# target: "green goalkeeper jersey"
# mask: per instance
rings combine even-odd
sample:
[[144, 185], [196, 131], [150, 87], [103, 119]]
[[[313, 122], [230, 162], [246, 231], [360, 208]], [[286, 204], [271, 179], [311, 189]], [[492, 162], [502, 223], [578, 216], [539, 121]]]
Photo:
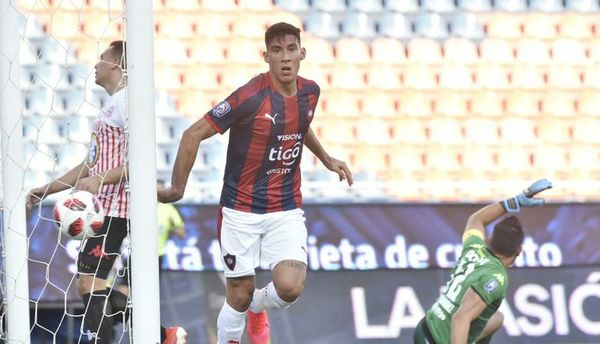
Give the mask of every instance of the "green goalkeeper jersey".
[[437, 344], [445, 344], [451, 342], [451, 327], [452, 317], [459, 307], [466, 291], [471, 288], [478, 294], [487, 305], [485, 309], [476, 319], [471, 322], [467, 342], [472, 344], [476, 340], [492, 315], [496, 312], [505, 296], [508, 283], [506, 270], [499, 259], [486, 248], [486, 244], [480, 231], [472, 229], [465, 232], [463, 239], [463, 249], [457, 264], [451, 272], [451, 277], [444, 291], [426, 314], [426, 321], [432, 335]]

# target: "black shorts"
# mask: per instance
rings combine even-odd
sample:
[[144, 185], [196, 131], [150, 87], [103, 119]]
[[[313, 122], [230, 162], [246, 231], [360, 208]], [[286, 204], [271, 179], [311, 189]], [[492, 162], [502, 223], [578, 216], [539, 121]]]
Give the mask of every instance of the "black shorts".
[[102, 229], [98, 232], [96, 236], [88, 238], [85, 243], [83, 250], [80, 250], [77, 262], [78, 273], [83, 274], [92, 274], [99, 278], [107, 279], [109, 273], [113, 266], [115, 259], [120, 256], [120, 251], [122, 243], [128, 232], [128, 220], [124, 218], [110, 217], [106, 216]]

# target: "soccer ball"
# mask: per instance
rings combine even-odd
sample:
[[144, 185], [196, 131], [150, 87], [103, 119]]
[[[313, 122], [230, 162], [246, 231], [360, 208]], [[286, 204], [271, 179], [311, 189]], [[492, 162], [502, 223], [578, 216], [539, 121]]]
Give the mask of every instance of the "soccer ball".
[[104, 210], [98, 199], [92, 193], [85, 191], [75, 191], [56, 201], [54, 208], [54, 216], [55, 224], [62, 234], [71, 239], [81, 240], [87, 235], [93, 235], [101, 229], [104, 221]]

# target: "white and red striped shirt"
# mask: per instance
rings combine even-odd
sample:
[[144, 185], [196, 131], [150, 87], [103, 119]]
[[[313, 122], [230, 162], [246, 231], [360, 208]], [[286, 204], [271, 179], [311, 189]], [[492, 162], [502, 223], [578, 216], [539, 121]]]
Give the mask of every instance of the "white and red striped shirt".
[[[128, 135], [127, 122], [126, 90], [124, 87], [108, 98], [93, 126], [88, 157], [89, 175], [92, 176], [102, 173], [125, 164], [127, 160]], [[106, 216], [125, 218], [129, 217], [128, 211], [129, 205], [129, 191], [128, 182], [124, 174], [120, 183], [108, 185], [102, 185], [100, 191], [97, 195], [103, 205]]]

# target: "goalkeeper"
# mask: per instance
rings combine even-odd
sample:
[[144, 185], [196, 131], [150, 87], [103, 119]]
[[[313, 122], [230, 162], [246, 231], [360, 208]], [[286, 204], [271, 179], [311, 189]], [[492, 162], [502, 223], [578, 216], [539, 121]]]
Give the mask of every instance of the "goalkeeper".
[[463, 250], [456, 266], [452, 271], [450, 279], [444, 291], [415, 328], [414, 344], [463, 344], [470, 343], [483, 344], [490, 343], [492, 335], [501, 328], [503, 321], [503, 314], [497, 311], [505, 296], [508, 284], [507, 271], [520, 253], [524, 234], [521, 223], [516, 216], [508, 216], [495, 225], [491, 237], [485, 238], [485, 227], [506, 213], [518, 213], [522, 207], [542, 206], [545, 200], [533, 196], [552, 187], [551, 182], [541, 178], [518, 195], [498, 203], [487, 205], [470, 216], [463, 234]]

